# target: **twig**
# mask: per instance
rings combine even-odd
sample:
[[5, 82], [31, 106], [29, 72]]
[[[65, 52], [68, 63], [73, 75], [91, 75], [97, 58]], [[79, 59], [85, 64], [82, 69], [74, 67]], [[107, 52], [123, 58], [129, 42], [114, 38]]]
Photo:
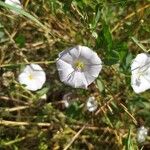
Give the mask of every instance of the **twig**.
[[77, 133], [72, 139], [69, 143], [70, 144], [66, 144], [68, 145], [62, 150], [67, 150], [73, 143], [78, 137], [85, 128], [87, 126], [87, 122]]
[[11, 112], [17, 111], [29, 108], [29, 106], [17, 106], [19, 107], [9, 108], [3, 108], [4, 111]]
[[22, 122], [10, 121], [4, 120], [0, 120], [0, 125], [9, 126], [7, 125], [16, 126], [26, 126], [33, 125], [41, 127], [49, 127], [52, 125], [49, 123], [41, 123], [27, 122]]
[[135, 37], [131, 37], [134, 42], [145, 52], [148, 52], [144, 46], [144, 45], [139, 42], [141, 41], [138, 41]]
[[126, 113], [131, 117], [133, 122], [134, 122], [135, 125], [137, 125], [137, 122], [133, 115], [129, 112], [127, 108], [121, 103], [120, 104], [123, 108]]
[[[114, 133], [114, 129], [112, 129], [108, 127], [103, 127], [93, 126], [87, 125], [85, 128], [85, 129], [90, 130], [96, 131], [97, 130], [101, 130], [105, 132], [107, 132]], [[70, 127], [77, 129], [81, 129], [82, 126], [78, 125], [73, 125]]]
[[24, 6], [26, 8], [30, 0], [26, 0]]
[[0, 100], [12, 101], [26, 105], [29, 105], [29, 103], [16, 99], [7, 97], [6, 96], [2, 96], [1, 95]]

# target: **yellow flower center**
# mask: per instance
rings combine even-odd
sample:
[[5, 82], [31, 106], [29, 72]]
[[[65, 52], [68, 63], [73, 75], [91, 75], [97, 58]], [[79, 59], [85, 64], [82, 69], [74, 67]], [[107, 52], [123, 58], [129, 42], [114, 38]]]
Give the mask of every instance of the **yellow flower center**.
[[85, 66], [84, 62], [80, 60], [77, 60], [74, 64], [75, 68], [78, 70], [83, 70]]
[[28, 76], [29, 80], [32, 80], [33, 78], [33, 76], [31, 74]]

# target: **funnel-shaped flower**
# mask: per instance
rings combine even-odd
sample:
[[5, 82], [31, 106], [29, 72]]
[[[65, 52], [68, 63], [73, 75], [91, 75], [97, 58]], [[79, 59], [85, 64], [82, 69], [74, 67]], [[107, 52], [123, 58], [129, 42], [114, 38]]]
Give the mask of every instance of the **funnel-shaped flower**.
[[136, 93], [140, 93], [145, 91], [149, 89], [150, 89], [150, 55], [145, 53], [141, 53], [140, 55], [139, 53], [133, 61], [131, 65], [131, 70], [132, 74], [131, 79], [131, 85], [133, 89]]
[[98, 56], [96, 52], [93, 51], [89, 48], [85, 46], [77, 46], [72, 48], [71, 48], [62, 52], [59, 54], [59, 58], [57, 60], [57, 68], [59, 72], [59, 74], [60, 80], [66, 84], [76, 88], [82, 88], [87, 89], [87, 86], [93, 82], [98, 76], [102, 68], [102, 64], [101, 60]]
[[25, 88], [32, 91], [37, 91], [35, 90], [41, 89], [46, 80], [46, 76], [44, 71], [43, 70], [39, 65], [35, 64], [29, 64], [31, 65], [27, 65], [23, 71], [19, 76], [18, 79], [20, 83], [26, 85]]

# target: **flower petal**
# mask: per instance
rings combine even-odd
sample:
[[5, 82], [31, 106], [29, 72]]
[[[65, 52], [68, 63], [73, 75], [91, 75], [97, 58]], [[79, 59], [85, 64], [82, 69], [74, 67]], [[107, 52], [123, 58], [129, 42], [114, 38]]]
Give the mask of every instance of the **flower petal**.
[[133, 89], [135, 92], [136, 93], [141, 93], [149, 89], [150, 89], [150, 80], [143, 76], [140, 76], [140, 77], [136, 74], [132, 74], [131, 77], [131, 85]]
[[141, 69], [142, 66], [143, 70], [145, 66], [146, 68], [146, 65], [150, 65], [150, 59], [149, 55], [145, 53], [141, 53], [140, 55], [139, 53], [133, 61], [131, 65], [131, 71], [133, 72], [137, 72], [138, 69]]
[[70, 74], [74, 71], [74, 70], [71, 65], [60, 59], [56, 62], [56, 63], [58, 71], [59, 71], [59, 75], [60, 79], [62, 82], [68, 79]]
[[29, 67], [32, 67], [30, 68], [34, 71], [43, 71], [43, 69], [37, 64], [30, 64]]
[[21, 84], [26, 84], [28, 81], [28, 77], [29, 75], [24, 72], [23, 72], [19, 75], [18, 80]]
[[84, 72], [85, 77], [88, 85], [90, 85], [95, 79], [95, 77], [90, 75], [88, 72]]
[[33, 91], [35, 91], [42, 88], [43, 84], [44, 83], [38, 82], [36, 81], [38, 80], [33, 80], [29, 81], [28, 79], [28, 83], [27, 81], [26, 86], [27, 84], [26, 89]]
[[36, 79], [36, 81], [41, 83], [42, 86], [45, 82], [46, 80], [46, 75], [42, 68], [38, 65], [36, 64], [31, 64], [27, 66], [24, 71], [30, 73], [33, 77], [35, 81]]
[[87, 65], [85, 71], [84, 70], [85, 74], [87, 71], [89, 75], [95, 77], [95, 78], [98, 77], [99, 74], [102, 68], [102, 66], [100, 65]]
[[88, 84], [85, 77], [83, 72], [75, 71], [74, 71], [67, 80], [66, 80], [63, 82], [75, 88], [82, 88], [87, 89]]
[[66, 63], [73, 64], [73, 58], [71, 54], [70, 54], [68, 50], [66, 50], [64, 51], [59, 54], [59, 58], [57, 60], [61, 59], [62, 60], [66, 62]]
[[33, 70], [30, 65], [28, 65], [24, 68], [23, 72], [29, 75]]
[[32, 91], [35, 91], [39, 89], [44, 85], [40, 83], [42, 82], [40, 82], [36, 80], [30, 80], [28, 79], [28, 75], [24, 73], [22, 73], [20, 74], [18, 79], [20, 83], [26, 85], [26, 87], [25, 88]]
[[13, 5], [17, 7], [21, 7], [20, 4], [21, 6], [21, 2], [18, 0], [5, 0], [5, 4], [6, 3], [10, 5]]
[[70, 48], [68, 51], [73, 58], [74, 59], [78, 59], [78, 58], [80, 54], [80, 49], [81, 51], [80, 46], [75, 46], [77, 47]]
[[80, 56], [79, 56], [82, 60], [83, 58], [86, 59], [88, 64], [102, 64], [101, 60], [98, 56], [96, 52], [93, 51], [89, 48], [85, 46], [81, 46], [79, 47], [80, 49]]

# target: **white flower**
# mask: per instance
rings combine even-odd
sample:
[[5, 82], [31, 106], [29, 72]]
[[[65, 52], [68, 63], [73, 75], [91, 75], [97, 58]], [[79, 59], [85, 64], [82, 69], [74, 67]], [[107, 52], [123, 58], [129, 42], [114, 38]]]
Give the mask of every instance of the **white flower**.
[[145, 53], [141, 53], [140, 55], [139, 53], [133, 61], [131, 65], [131, 70], [132, 74], [131, 79], [131, 85], [133, 89], [136, 93], [140, 93], [145, 91], [149, 89], [150, 89], [150, 55], [149, 55]]
[[25, 84], [26, 85], [25, 88], [32, 91], [37, 91], [35, 90], [41, 89], [46, 80], [46, 76], [44, 71], [43, 70], [39, 65], [35, 64], [29, 64], [31, 65], [27, 65], [23, 71], [19, 76], [18, 79], [21, 84]]
[[72, 48], [71, 48], [62, 52], [59, 54], [59, 58], [57, 60], [57, 68], [59, 72], [59, 74], [60, 80], [66, 84], [76, 88], [82, 88], [87, 89], [87, 86], [91, 84], [98, 76], [102, 68], [102, 64], [101, 60], [98, 56], [96, 52], [93, 51], [89, 48], [85, 46], [77, 46]]
[[69, 107], [71, 103], [72, 103], [71, 98], [72, 93], [70, 92], [66, 94], [63, 96], [63, 99], [64, 105], [67, 109]]
[[[18, 0], [5, 0], [5, 3], [10, 5], [21, 9], [22, 7], [21, 2]], [[13, 10], [12, 12], [16, 14], [15, 10], [14, 12]]]
[[137, 134], [137, 141], [140, 143], [144, 142], [146, 138], [148, 133], [148, 129], [143, 126], [139, 128]]
[[87, 100], [86, 106], [89, 111], [92, 112], [96, 110], [98, 106], [98, 104], [96, 100], [95, 101], [95, 97], [89, 97]]

